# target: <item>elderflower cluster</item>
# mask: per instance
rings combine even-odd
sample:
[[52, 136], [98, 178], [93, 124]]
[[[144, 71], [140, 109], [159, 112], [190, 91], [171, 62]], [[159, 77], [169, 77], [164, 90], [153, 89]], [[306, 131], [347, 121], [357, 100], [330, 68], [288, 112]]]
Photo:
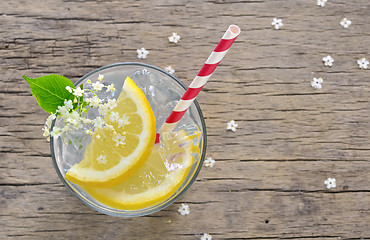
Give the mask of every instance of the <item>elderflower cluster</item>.
[[[86, 134], [92, 135], [96, 131], [103, 128], [107, 128], [114, 131], [113, 126], [105, 122], [104, 115], [117, 106], [116, 100], [112, 99], [104, 100], [99, 98], [97, 94], [98, 91], [115, 92], [114, 83], [107, 86], [102, 83], [104, 76], [100, 74], [97, 80], [93, 84], [91, 80], [87, 80], [88, 85], [92, 87], [85, 89], [78, 87], [73, 90], [70, 86], [66, 86], [66, 90], [74, 95], [74, 100], [64, 100], [64, 106], [58, 106], [58, 109], [48, 117], [45, 123], [43, 136], [47, 137], [48, 141], [50, 140], [50, 136], [57, 138], [70, 131], [84, 130]], [[93, 119], [89, 118], [87, 114], [90, 108], [96, 108], [100, 115]], [[128, 120], [127, 116], [122, 116], [122, 118], [117, 119], [118, 124], [123, 127], [123, 126], [128, 124]], [[63, 127], [54, 126], [51, 132], [50, 129], [54, 119], [59, 119], [59, 121], [63, 121]], [[119, 143], [122, 143], [124, 139], [120, 139]]]

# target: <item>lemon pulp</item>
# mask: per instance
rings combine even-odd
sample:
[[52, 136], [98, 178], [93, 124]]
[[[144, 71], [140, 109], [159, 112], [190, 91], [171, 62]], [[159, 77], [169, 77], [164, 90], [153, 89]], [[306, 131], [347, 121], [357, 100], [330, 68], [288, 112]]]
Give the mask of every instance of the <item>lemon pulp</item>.
[[109, 207], [122, 210], [136, 210], [155, 205], [162, 202], [172, 196], [186, 180], [190, 169], [194, 162], [194, 155], [199, 154], [199, 147], [193, 145], [192, 136], [188, 136], [183, 132], [176, 133], [176, 137], [165, 143], [166, 145], [166, 158], [160, 149], [159, 144], [155, 144], [152, 151], [143, 167], [136, 171], [132, 176], [125, 180], [120, 184], [116, 186], [108, 188], [98, 188], [90, 186], [84, 186], [82, 187], [88, 194], [99, 202]]
[[[120, 95], [117, 100], [117, 106], [111, 110], [111, 112], [105, 115], [104, 120], [113, 126], [113, 129], [103, 128], [93, 134], [92, 140], [85, 150], [84, 159], [79, 163], [74, 165], [66, 174], [66, 179], [81, 186], [107, 187], [117, 185], [132, 174], [144, 164], [149, 155], [154, 144], [156, 131], [155, 124], [155, 118], [149, 103], [141, 89], [127, 76]], [[112, 113], [116, 113], [116, 118], [112, 118]]]

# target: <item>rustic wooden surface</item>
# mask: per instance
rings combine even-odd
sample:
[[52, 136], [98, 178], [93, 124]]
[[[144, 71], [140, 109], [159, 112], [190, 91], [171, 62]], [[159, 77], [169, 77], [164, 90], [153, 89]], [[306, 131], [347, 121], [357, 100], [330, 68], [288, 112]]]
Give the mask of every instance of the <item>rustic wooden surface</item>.
[[[316, 6], [316, 0], [288, 0], [284, 1], [250, 0], [210, 0], [206, 1], [162, 0], [142, 1], [96, 0], [57, 0], [2, 0], [0, 4], [0, 198], [0, 239], [200, 239], [200, 234], [208, 232], [216, 239], [370, 239], [370, 189], [369, 185], [370, 149], [370, 70], [359, 70], [356, 60], [362, 57], [370, 58], [370, 3], [366, 0], [330, 0], [323, 8]], [[65, 75], [75, 81], [84, 74], [98, 67], [116, 62], [139, 61], [162, 67], [172, 65], [176, 70], [175, 75], [188, 85], [227, 27], [231, 23], [240, 25], [242, 33], [198, 98], [205, 115], [208, 133], [208, 155], [217, 160], [214, 168], [203, 168], [194, 185], [176, 203], [162, 211], [146, 217], [124, 219], [107, 216], [91, 210], [69, 193], [59, 180], [52, 165], [49, 146], [40, 133], [47, 114], [40, 109], [31, 94], [27, 83], [20, 78], [22, 74], [36, 77], [50, 73]], [[309, 86], [312, 77], [324, 77], [323, 90], [315, 90]], [[179, 203], [188, 203], [191, 209], [190, 216], [181, 216], [177, 211]], [[137, 60], [136, 48], [146, 47], [150, 52], [146, 60]], [[226, 122], [234, 118], [239, 125], [237, 132], [226, 132]], [[274, 17], [283, 18], [284, 27], [275, 31], [270, 24]], [[166, 40], [174, 31], [181, 35], [181, 42], [175, 46]], [[337, 188], [328, 190], [323, 182], [328, 177], [337, 178]], [[321, 59], [329, 54], [335, 58], [334, 66], [330, 68], [324, 66]], [[346, 30], [338, 24], [343, 17], [351, 19], [353, 24]]]

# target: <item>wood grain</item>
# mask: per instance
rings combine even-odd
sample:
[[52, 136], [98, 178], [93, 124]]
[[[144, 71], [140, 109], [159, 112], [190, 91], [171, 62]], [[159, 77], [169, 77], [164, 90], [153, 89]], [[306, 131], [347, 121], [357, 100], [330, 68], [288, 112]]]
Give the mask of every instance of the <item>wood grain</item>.
[[[155, 0], [151, 1], [85, 0], [71, 1], [67, 0], [13, 1], [0, 1], [0, 181], [0, 239], [200, 239], [201, 234], [209, 232], [217, 239], [370, 239], [370, 190], [369, 186], [370, 148], [370, 70], [359, 70], [356, 60], [363, 57], [370, 59], [370, 4], [367, 0], [344, 1], [329, 1], [323, 8], [316, 6], [316, 1], [298, 0], [275, 1], [271, 0]], [[51, 163], [49, 146], [40, 133], [46, 115], [37, 105], [21, 75], [36, 77], [50, 73], [58, 73], [76, 81], [84, 74], [98, 67], [117, 62], [137, 61], [136, 48], [146, 47], [150, 52], [147, 59], [141, 61], [163, 68], [170, 64], [176, 71], [175, 75], [188, 85], [230, 23], [241, 26], [242, 33], [201, 93], [198, 98], [206, 119], [208, 134], [207, 154], [217, 160], [214, 168], [203, 168], [197, 180], [185, 195], [173, 205], [155, 214], [146, 217], [123, 219], [102, 215], [90, 209], [69, 193], [59, 180]], [[312, 77], [324, 77], [323, 89], [315, 90], [310, 87]], [[176, 212], [180, 202], [190, 205], [190, 215], [182, 216]], [[337, 178], [337, 187], [328, 191], [323, 182], [328, 177]], [[226, 123], [233, 118], [239, 125], [237, 132], [226, 132]], [[174, 31], [182, 36], [178, 45], [168, 43], [167, 37]], [[279, 31], [272, 28], [271, 22], [274, 17], [282, 18], [284, 25]], [[322, 57], [330, 55], [336, 60], [331, 68], [323, 66]], [[351, 19], [352, 25], [344, 30], [338, 23], [344, 17]]]

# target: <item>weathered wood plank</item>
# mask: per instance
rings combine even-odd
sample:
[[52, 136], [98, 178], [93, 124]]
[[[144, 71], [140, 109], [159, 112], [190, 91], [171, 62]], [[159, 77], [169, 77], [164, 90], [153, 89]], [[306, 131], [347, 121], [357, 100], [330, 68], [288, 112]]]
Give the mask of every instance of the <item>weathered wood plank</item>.
[[294, 238], [316, 236], [325, 238], [339, 236], [345, 238], [364, 235], [368, 229], [368, 224], [365, 220], [368, 216], [370, 196], [369, 192], [344, 193], [336, 193], [322, 192], [318, 193], [290, 192], [279, 192], [271, 190], [253, 191], [222, 192], [213, 190], [220, 183], [213, 181], [205, 183], [198, 182], [191, 189], [180, 201], [190, 204], [191, 214], [184, 217], [177, 213], [178, 203], [162, 211], [147, 217], [124, 219], [115, 218], [99, 214], [80, 204], [62, 185], [41, 185], [35, 186], [1, 187], [1, 194], [7, 198], [6, 204], [2, 204], [2, 216], [8, 220], [2, 223], [6, 230], [11, 229], [5, 234], [23, 234], [27, 236], [36, 236], [47, 237], [51, 231], [59, 231], [63, 233], [63, 237], [76, 239], [100, 234], [103, 239], [120, 239], [125, 236], [131, 236], [135, 239], [143, 238], [150, 239], [154, 233], [155, 238], [182, 239], [194, 239], [194, 235], [205, 232], [211, 232], [215, 237], [224, 238], [254, 238], [258, 237], [275, 238]]

